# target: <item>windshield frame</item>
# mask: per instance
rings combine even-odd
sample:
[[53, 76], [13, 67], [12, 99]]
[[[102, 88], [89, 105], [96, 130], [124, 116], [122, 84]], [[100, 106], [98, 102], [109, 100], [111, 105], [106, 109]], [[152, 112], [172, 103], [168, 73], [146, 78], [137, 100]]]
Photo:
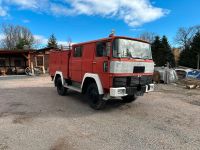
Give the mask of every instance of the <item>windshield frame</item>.
[[[129, 58], [134, 59], [140, 59], [149, 60], [153, 60], [152, 54], [151, 45], [150, 43], [142, 40], [131, 38], [119, 37], [117, 37], [113, 39], [112, 42], [112, 49], [111, 47], [112, 58], [125, 59], [131, 59]], [[149, 45], [150, 47], [151, 58], [146, 58], [148, 59], [143, 58], [139, 58], [129, 57], [128, 56], [124, 57], [114, 56], [115, 45], [115, 41], [119, 39], [128, 40], [134, 41], [140, 43], [144, 43], [145, 45], [145, 43]]]

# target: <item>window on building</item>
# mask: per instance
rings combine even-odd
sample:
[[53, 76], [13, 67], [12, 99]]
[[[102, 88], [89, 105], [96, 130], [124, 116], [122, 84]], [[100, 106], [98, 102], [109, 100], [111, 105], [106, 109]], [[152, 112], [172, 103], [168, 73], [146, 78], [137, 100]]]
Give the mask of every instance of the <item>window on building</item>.
[[22, 64], [21, 60], [17, 59], [13, 61], [15, 62], [14, 63], [16, 67], [21, 67], [22, 65]]
[[6, 64], [5, 60], [4, 59], [0, 59], [0, 67], [4, 67]]
[[98, 42], [96, 45], [96, 56], [98, 57], [102, 57], [107, 56], [108, 52], [109, 54], [110, 46], [110, 42]]
[[77, 57], [82, 57], [82, 47], [80, 45], [78, 48], [77, 46], [74, 50], [74, 55], [72, 56]]

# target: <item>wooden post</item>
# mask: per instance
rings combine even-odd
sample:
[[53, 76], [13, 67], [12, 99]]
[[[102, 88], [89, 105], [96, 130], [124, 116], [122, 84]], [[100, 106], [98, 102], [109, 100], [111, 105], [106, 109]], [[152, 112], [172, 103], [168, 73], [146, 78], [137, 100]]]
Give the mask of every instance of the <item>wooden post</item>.
[[43, 74], [45, 74], [45, 54], [43, 54]]
[[11, 59], [9, 55], [9, 69], [11, 66]]
[[[11, 67], [11, 57], [9, 55], [9, 66], [7, 70], [6, 69], [6, 73], [7, 71], [9, 75], [11, 73], [12, 75], [12, 70], [10, 73]], [[16, 67], [14, 63], [15, 69], [16, 71]], [[8, 70], [9, 70], [10, 71], [8, 71]]]
[[28, 66], [31, 70], [31, 56], [29, 51], [28, 56]]
[[30, 66], [32, 74], [33, 76], [34, 74], [33, 62], [31, 62]]
[[37, 67], [37, 56], [35, 56], [35, 67]]

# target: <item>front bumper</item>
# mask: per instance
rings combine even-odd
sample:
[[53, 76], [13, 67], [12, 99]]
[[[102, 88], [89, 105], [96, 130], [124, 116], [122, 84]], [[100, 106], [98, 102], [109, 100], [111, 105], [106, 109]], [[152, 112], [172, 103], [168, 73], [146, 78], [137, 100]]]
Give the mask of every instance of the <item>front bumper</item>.
[[117, 88], [110, 88], [110, 96], [113, 97], [121, 97], [129, 95], [127, 94], [126, 93], [126, 88], [124, 87], [121, 87]]
[[149, 84], [147, 85], [139, 87], [141, 88], [135, 87], [122, 87], [114, 88], [110, 88], [110, 95], [108, 96], [113, 97], [123, 97], [129, 95], [133, 95], [142, 96], [146, 91], [146, 93], [154, 91], [154, 84]]

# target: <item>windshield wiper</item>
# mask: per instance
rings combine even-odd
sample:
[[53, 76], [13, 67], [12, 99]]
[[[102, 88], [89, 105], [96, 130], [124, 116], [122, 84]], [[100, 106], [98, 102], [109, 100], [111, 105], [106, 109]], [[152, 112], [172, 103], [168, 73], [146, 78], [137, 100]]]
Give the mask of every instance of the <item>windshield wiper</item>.
[[128, 48], [126, 49], [127, 57], [132, 58], [133, 58], [133, 57], [131, 53]]
[[131, 58], [138, 59], [143, 59], [140, 57], [133, 57]]

